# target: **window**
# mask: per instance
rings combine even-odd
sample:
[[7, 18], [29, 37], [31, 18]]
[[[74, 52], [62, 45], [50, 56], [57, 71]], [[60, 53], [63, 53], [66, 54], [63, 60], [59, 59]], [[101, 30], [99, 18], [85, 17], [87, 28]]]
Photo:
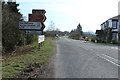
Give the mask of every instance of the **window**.
[[109, 20], [108, 23], [108, 25], [111, 29], [112, 27], [112, 20]]
[[117, 21], [112, 21], [112, 28], [117, 29]]
[[113, 33], [112, 38], [114, 40], [118, 39], [117, 38], [117, 33]]
[[103, 31], [104, 29], [104, 25], [102, 23], [101, 28]]

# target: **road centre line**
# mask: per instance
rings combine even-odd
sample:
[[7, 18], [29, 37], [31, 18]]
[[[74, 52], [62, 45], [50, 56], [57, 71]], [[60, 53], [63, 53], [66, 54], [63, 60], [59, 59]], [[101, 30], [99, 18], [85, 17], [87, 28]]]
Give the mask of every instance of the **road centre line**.
[[[102, 54], [101, 56], [100, 54], [97, 54], [97, 56], [117, 66], [120, 67], [119, 63], [118, 62], [120, 62], [120, 61], [117, 60], [109, 56], [107, 56], [108, 55]], [[109, 59], [112, 59], [112, 60]], [[112, 60], [114, 60], [112, 61]], [[114, 62], [114, 61], [116, 61]]]
[[117, 62], [120, 62], [120, 61], [114, 58], [104, 54], [101, 54]]

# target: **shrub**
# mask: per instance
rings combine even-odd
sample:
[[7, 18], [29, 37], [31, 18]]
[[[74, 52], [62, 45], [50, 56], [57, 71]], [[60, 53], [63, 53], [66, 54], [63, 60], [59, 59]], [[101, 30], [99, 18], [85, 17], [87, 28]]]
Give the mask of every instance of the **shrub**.
[[112, 40], [112, 44], [116, 44], [117, 43], [116, 40]]
[[79, 37], [72, 37], [72, 39], [79, 40]]

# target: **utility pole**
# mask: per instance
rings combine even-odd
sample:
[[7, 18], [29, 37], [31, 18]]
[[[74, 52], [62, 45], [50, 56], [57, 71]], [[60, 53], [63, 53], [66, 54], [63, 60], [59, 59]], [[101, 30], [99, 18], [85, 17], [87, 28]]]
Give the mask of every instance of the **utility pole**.
[[118, 41], [120, 44], [120, 0], [118, 3], [118, 21], [119, 25], [118, 32]]
[[[2, 4], [3, 0], [1, 1], [0, 2], [0, 60], [2, 60]], [[2, 80], [2, 61], [0, 61], [0, 79]]]
[[0, 2], [0, 33], [1, 31], [0, 36], [0, 42], [2, 40], [1, 37], [2, 37], [1, 32], [2, 34], [2, 4], [3, 0], [1, 1]]

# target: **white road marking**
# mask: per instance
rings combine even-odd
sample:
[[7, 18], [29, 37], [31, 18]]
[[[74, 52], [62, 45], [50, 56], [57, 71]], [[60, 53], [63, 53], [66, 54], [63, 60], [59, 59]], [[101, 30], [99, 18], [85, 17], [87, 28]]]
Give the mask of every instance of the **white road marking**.
[[57, 43], [57, 52], [56, 56], [59, 56], [59, 50], [60, 52], [59, 48], [59, 45]]
[[111, 47], [111, 49], [118, 49], [118, 47]]
[[119, 61], [116, 59], [114, 59], [114, 58], [104, 54], [101, 54], [117, 62], [119, 62], [120, 62], [120, 61]]
[[120, 61], [118, 61], [118, 60], [111, 57], [107, 55], [103, 54], [99, 55], [101, 54], [97, 54], [97, 56], [113, 64], [119, 67], [120, 67], [119, 63]]

